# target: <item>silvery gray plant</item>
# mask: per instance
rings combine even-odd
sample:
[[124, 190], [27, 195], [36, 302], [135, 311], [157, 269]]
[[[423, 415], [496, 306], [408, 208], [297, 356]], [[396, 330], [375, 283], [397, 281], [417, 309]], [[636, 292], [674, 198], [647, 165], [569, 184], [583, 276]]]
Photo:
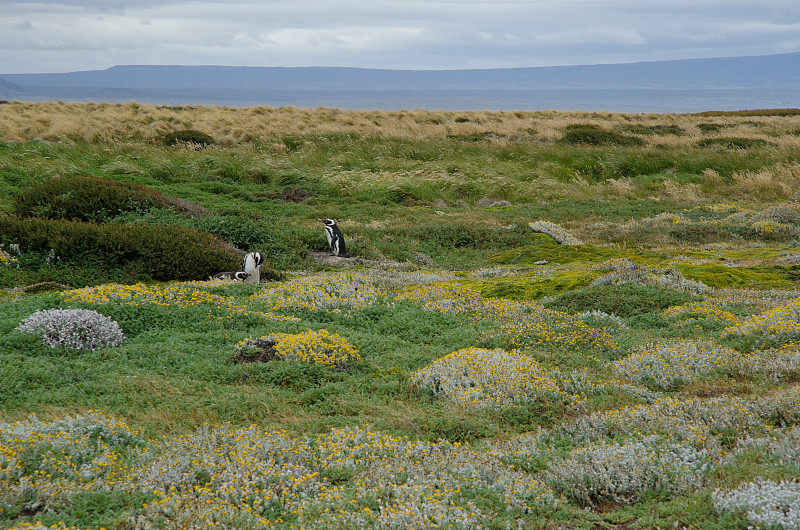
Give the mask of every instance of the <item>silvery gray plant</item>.
[[657, 435], [642, 437], [639, 441], [615, 442], [602, 442], [574, 449], [568, 458], [553, 465], [545, 475], [550, 485], [563, 491], [584, 506], [593, 505], [599, 501], [611, 501], [617, 503], [634, 503], [648, 490], [660, 490], [678, 493], [696, 488], [704, 484], [706, 475], [715, 465], [714, 452], [706, 449], [699, 450], [690, 443], [671, 443]]
[[748, 520], [759, 527], [763, 525], [787, 529], [793, 529], [800, 528], [800, 483], [789, 481], [776, 482], [758, 477], [757, 481], [745, 483], [730, 491], [715, 490], [712, 496], [715, 509], [719, 512], [744, 512]]
[[17, 326], [16, 331], [34, 334], [39, 337], [49, 346], [54, 348], [58, 347], [92, 351], [116, 346], [122, 343], [124, 339], [124, 335], [118, 323], [94, 310], [80, 309], [51, 309], [37, 311], [26, 318]]
[[542, 233], [551, 236], [554, 240], [560, 244], [569, 245], [580, 245], [583, 243], [559, 225], [548, 221], [537, 220], [537, 221], [529, 223], [529, 227], [534, 232]]

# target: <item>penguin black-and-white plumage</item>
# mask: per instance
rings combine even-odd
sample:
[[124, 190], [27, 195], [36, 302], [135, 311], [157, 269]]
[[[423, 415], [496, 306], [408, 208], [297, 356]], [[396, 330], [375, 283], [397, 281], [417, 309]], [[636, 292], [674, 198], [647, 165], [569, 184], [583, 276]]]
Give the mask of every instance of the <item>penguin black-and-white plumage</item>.
[[260, 271], [259, 267], [263, 262], [263, 256], [258, 252], [251, 252], [244, 256], [242, 267], [242, 271], [250, 275], [243, 280], [245, 284], [258, 284], [260, 281]]
[[322, 219], [331, 253], [335, 256], [349, 258], [350, 254], [346, 250], [345, 240], [341, 230], [333, 219]]
[[244, 271], [237, 271], [233, 272], [221, 272], [213, 275], [212, 278], [215, 279], [225, 280], [242, 281], [246, 280], [251, 274]]

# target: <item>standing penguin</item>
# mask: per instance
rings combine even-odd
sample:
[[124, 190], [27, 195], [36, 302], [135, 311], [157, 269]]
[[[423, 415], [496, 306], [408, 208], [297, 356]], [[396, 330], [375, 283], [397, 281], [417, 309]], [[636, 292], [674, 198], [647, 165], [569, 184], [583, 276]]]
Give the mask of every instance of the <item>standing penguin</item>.
[[244, 256], [242, 267], [243, 272], [250, 274], [242, 281], [246, 284], [258, 284], [260, 281], [260, 271], [259, 267], [263, 261], [263, 256], [258, 252], [252, 252]]
[[333, 219], [321, 219], [324, 224], [324, 226], [328, 242], [332, 255], [340, 257], [349, 258], [350, 254], [346, 250], [345, 242], [343, 234], [341, 230]]

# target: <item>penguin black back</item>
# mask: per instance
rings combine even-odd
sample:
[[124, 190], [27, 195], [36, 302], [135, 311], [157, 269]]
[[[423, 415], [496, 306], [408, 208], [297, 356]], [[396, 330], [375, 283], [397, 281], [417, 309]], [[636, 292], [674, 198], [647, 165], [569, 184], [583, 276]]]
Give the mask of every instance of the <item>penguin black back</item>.
[[251, 274], [243, 271], [236, 271], [234, 272], [224, 272], [218, 273], [212, 276], [213, 279], [218, 279], [239, 281], [243, 281], [247, 279]]

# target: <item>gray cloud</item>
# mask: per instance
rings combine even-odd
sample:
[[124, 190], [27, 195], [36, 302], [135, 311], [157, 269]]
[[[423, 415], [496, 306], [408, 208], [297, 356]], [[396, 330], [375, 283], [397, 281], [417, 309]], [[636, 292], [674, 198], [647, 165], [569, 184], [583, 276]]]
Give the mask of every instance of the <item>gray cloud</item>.
[[634, 0], [472, 0], [368, 0], [269, 0], [193, 1], [183, 0], [63, 0], [51, 2], [0, 1], [0, 73], [68, 71], [105, 68], [117, 64], [219, 64], [265, 66], [303, 66], [314, 65], [417, 69], [479, 68], [601, 63], [800, 52], [800, 5], [794, 0], [765, 0], [756, 4], [749, 0], [648, 1]]

